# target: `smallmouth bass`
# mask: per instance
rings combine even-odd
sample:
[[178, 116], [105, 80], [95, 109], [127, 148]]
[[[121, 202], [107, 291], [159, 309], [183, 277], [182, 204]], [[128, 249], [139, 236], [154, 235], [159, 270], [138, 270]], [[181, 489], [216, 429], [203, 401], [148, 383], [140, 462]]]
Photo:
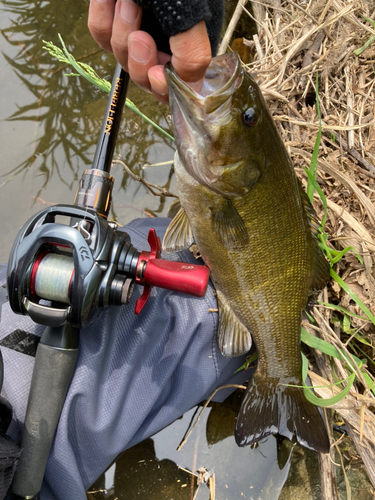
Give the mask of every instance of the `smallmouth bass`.
[[257, 370], [248, 385], [236, 423], [235, 435], [238, 446], [250, 445], [271, 434], [280, 434], [292, 440], [294, 432], [299, 443], [309, 448], [322, 452], [330, 450], [328, 436], [318, 408], [306, 400], [301, 389], [287, 385], [301, 385], [300, 323], [302, 311], [306, 305], [310, 289], [322, 288], [329, 279], [329, 266], [319, 249], [316, 234], [318, 222], [307, 197], [296, 177], [289, 157], [257, 84], [242, 68], [237, 54], [233, 52], [213, 59], [207, 71], [202, 89], [198, 94], [182, 81], [169, 63], [165, 70], [169, 86], [170, 104], [177, 148], [175, 170], [180, 201], [172, 204], [169, 215], [173, 217], [162, 244], [167, 252], [188, 247], [194, 240], [210, 272], [217, 294], [219, 314], [218, 343], [224, 356], [237, 356], [250, 350], [253, 337], [259, 354]]

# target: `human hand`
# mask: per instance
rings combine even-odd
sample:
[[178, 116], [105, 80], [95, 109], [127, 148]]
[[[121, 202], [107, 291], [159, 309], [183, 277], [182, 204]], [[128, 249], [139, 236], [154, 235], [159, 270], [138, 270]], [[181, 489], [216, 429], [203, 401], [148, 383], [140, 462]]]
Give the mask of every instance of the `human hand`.
[[88, 26], [93, 37], [101, 48], [113, 52], [117, 60], [129, 74], [131, 79], [141, 88], [152, 93], [161, 102], [168, 103], [168, 85], [164, 73], [164, 64], [170, 60], [178, 75], [196, 91], [200, 90], [206, 70], [211, 60], [211, 47], [204, 20], [200, 22], [188, 30], [173, 36], [169, 39], [172, 56], [158, 50], [155, 40], [147, 33], [140, 30], [142, 18], [142, 8], [130, 0], [91, 0], [90, 4]]

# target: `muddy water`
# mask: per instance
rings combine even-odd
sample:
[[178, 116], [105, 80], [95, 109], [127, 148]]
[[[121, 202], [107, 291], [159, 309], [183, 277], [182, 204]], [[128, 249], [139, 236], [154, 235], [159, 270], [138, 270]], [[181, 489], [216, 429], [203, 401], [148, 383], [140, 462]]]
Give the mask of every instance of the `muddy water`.
[[208, 500], [210, 493], [208, 486], [204, 481], [199, 484], [197, 474], [190, 473], [199, 470], [215, 478], [215, 500], [249, 499], [277, 500], [289, 473], [292, 453], [294, 446], [289, 440], [278, 441], [272, 436], [255, 447], [238, 448], [234, 441], [233, 434], [235, 419], [238, 412], [242, 396], [240, 392], [232, 395], [223, 403], [213, 403], [204, 412], [198, 424], [182, 449], [177, 452], [177, 447], [202, 408], [198, 407], [192, 409], [181, 418], [149, 439], [128, 450], [120, 456], [115, 464], [90, 489], [88, 495], [91, 500], [152, 498], [158, 500]]
[[[71, 1], [53, 0], [38, 2], [1, 0], [0, 5], [0, 134], [1, 148], [0, 171], [0, 195], [2, 214], [0, 229], [0, 261], [6, 261], [18, 230], [29, 217], [50, 204], [71, 203], [83, 170], [91, 164], [106, 102], [107, 96], [84, 80], [66, 76], [71, 70], [55, 60], [43, 49], [42, 40], [57, 42], [59, 32], [74, 56], [95, 68], [96, 72], [110, 81], [115, 62], [112, 56], [98, 49], [87, 30], [87, 2], [83, 0]], [[254, 449], [239, 449], [234, 443], [233, 428], [239, 402], [236, 395], [223, 405], [214, 404], [207, 410], [188, 442], [179, 453], [176, 449], [190, 423], [195, 408], [152, 438], [125, 452], [93, 488], [102, 492], [89, 494], [89, 498], [119, 498], [188, 499], [209, 499], [209, 492], [205, 484], [197, 487], [196, 478], [188, 472], [204, 467], [215, 472], [217, 500], [250, 498], [277, 499], [291, 467], [287, 487], [281, 494], [283, 498], [303, 498], [307, 500], [320, 498], [317, 455], [292, 446], [288, 441], [279, 443], [273, 436]], [[170, 165], [142, 168], [147, 164], [166, 162], [173, 158], [173, 142], [157, 132], [126, 108], [116, 150], [132, 171], [150, 181], [175, 191], [173, 171]], [[123, 224], [138, 217], [166, 215], [169, 202], [155, 197], [117, 166], [113, 171], [115, 178], [114, 199], [111, 217]], [[128, 97], [143, 111], [161, 126], [170, 130], [168, 109], [131, 84]]]
[[[72, 70], [51, 57], [43, 48], [42, 39], [58, 44], [58, 32], [77, 58], [94, 66], [99, 75], [110, 81], [115, 62], [112, 56], [99, 50], [87, 31], [87, 2], [82, 0], [37, 2], [20, 1], [15, 4], [4, 0], [1, 4], [0, 22], [0, 66], [0, 132], [1, 148], [0, 171], [0, 192], [2, 211], [0, 261], [6, 261], [19, 227], [33, 214], [50, 204], [71, 203], [80, 177], [84, 169], [91, 164], [106, 102], [106, 95], [84, 80], [64, 75]], [[153, 132], [153, 128], [132, 112], [126, 109], [115, 153], [119, 155], [135, 173], [143, 176], [146, 180], [174, 188], [171, 166], [153, 167], [144, 171], [140, 168], [145, 164], [171, 160], [173, 156], [173, 141]], [[150, 215], [165, 215], [168, 204], [152, 195], [118, 167], [112, 171], [115, 177], [114, 199], [112, 216], [123, 224], [135, 218]], [[164, 128], [170, 128], [167, 122], [168, 108], [157, 103], [145, 93], [131, 85], [128, 97]]]

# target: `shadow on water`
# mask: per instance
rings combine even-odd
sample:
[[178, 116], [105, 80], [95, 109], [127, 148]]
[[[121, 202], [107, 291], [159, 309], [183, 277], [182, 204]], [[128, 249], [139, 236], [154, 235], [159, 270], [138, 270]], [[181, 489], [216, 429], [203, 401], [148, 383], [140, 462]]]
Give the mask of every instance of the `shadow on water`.
[[206, 484], [197, 485], [197, 477], [187, 472], [197, 470], [203, 467], [215, 473], [216, 493], [215, 500], [249, 499], [276, 500], [288, 476], [294, 444], [287, 440], [278, 440], [271, 436], [255, 447], [238, 448], [233, 439], [235, 421], [243, 395], [242, 391], [236, 391], [222, 403], [211, 403], [187, 442], [179, 452], [176, 449], [201, 407], [193, 408], [181, 418], [149, 439], [133, 447], [122, 454], [107, 472], [89, 489], [88, 498], [92, 500], [104, 500], [148, 498], [155, 500], [208, 500], [210, 493]]

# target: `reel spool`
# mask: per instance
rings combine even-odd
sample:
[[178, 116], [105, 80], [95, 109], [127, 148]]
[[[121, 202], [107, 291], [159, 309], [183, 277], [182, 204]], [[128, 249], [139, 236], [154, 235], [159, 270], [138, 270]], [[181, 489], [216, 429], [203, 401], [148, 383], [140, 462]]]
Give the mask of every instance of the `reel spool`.
[[30, 287], [30, 293], [34, 299], [40, 298], [52, 301], [56, 301], [66, 304], [70, 303], [69, 295], [74, 274], [74, 263], [73, 258], [62, 255], [43, 252], [38, 257], [34, 264], [31, 274]]

